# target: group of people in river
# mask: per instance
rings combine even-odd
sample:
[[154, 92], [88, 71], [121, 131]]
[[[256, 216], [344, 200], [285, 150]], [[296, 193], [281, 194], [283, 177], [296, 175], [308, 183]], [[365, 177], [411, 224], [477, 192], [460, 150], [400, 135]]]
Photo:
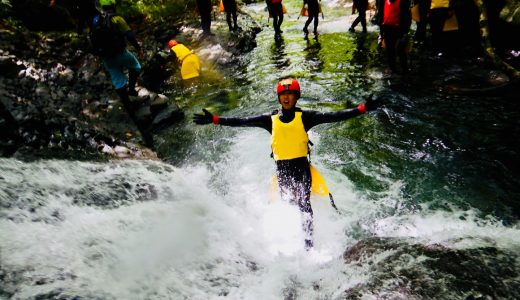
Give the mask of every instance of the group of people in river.
[[[394, 73], [404, 74], [408, 72], [408, 54], [411, 48], [411, 42], [409, 36], [413, 14], [417, 25], [414, 38], [420, 43], [424, 43], [427, 36], [427, 26], [430, 26], [432, 50], [435, 55], [442, 56], [447, 44], [443, 39], [443, 33], [446, 21], [453, 18], [454, 11], [452, 3], [458, 0], [375, 0], [374, 6], [376, 13], [371, 21], [380, 27], [380, 46], [386, 50], [388, 67]], [[314, 38], [318, 38], [319, 15], [322, 11], [319, 0], [303, 0], [303, 6], [300, 13], [301, 16], [308, 16], [302, 30], [306, 39], [309, 35], [309, 28], [312, 22]], [[281, 0], [265, 0], [269, 16], [272, 20], [275, 37], [283, 33], [282, 26], [284, 15], [287, 11]], [[363, 34], [367, 32], [367, 23], [366, 12], [372, 7], [368, 0], [352, 0], [352, 15], [357, 11], [358, 15], [347, 30], [354, 33], [357, 26], [361, 24]], [[214, 35], [210, 32], [212, 0], [196, 0], [201, 19], [201, 25], [204, 36]], [[226, 18], [230, 31], [238, 31], [237, 20], [237, 5], [235, 0], [221, 0], [221, 10], [226, 12]], [[399, 59], [400, 70], [396, 67]]]
[[[386, 49], [388, 66], [392, 72], [398, 73], [397, 62], [398, 57], [400, 64], [400, 74], [408, 73], [408, 53], [411, 48], [409, 34], [412, 23], [412, 9], [415, 13], [414, 18], [417, 24], [417, 28], [414, 38], [421, 43], [426, 40], [426, 30], [429, 23], [431, 35], [432, 49], [436, 55], [442, 56], [445, 44], [442, 38], [445, 27], [445, 22], [453, 16], [452, 0], [375, 0], [375, 8], [376, 12], [372, 21], [380, 27], [380, 46]], [[304, 0], [301, 15], [309, 16], [302, 30], [306, 39], [309, 34], [308, 26], [313, 22], [313, 28], [314, 38], [318, 37], [319, 14], [322, 10], [318, 0]], [[357, 11], [358, 15], [347, 30], [353, 33], [358, 24], [361, 24], [363, 34], [367, 32], [367, 25], [366, 12], [370, 7], [369, 0], [353, 0], [352, 7], [352, 15]], [[286, 9], [281, 0], [265, 0], [270, 16], [272, 16], [275, 35], [283, 33], [281, 26]]]

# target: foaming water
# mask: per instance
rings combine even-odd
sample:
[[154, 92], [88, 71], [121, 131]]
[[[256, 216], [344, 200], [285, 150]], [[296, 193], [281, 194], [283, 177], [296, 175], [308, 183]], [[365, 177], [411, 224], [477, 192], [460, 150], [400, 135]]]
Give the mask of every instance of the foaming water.
[[[459, 213], [442, 213], [424, 208], [420, 214], [403, 211], [389, 215], [387, 208], [400, 201], [402, 184], [397, 182], [376, 201], [364, 193], [357, 191], [345, 176], [323, 164], [334, 157], [313, 162], [328, 181], [341, 215], [331, 208], [327, 199], [312, 199], [315, 216], [315, 249], [308, 252], [303, 249], [299, 210], [269, 193], [274, 164], [269, 157], [268, 134], [260, 130], [237, 130], [230, 148], [221, 161], [204, 165], [171, 166], [157, 162], [130, 161], [99, 164], [62, 161], [47, 161], [24, 163], [9, 159], [2, 159], [2, 204], [0, 230], [3, 270], [14, 277], [3, 288], [17, 298], [27, 298], [55, 293], [74, 296], [124, 299], [171, 298], [213, 299], [226, 295], [233, 299], [279, 299], [293, 295], [304, 299], [322, 297], [334, 299], [371, 276], [370, 264], [354, 266], [343, 262], [342, 253], [361, 239], [372, 237], [392, 237], [409, 238], [424, 244], [440, 243], [450, 247], [467, 248], [492, 245], [507, 249], [518, 249], [518, 227], [505, 227], [494, 221], [478, 219], [471, 210]], [[320, 139], [313, 133], [315, 140], [319, 145]], [[383, 261], [387, 256], [372, 259]], [[124, 195], [113, 194], [116, 189]], [[113, 195], [105, 199], [99, 195]]]

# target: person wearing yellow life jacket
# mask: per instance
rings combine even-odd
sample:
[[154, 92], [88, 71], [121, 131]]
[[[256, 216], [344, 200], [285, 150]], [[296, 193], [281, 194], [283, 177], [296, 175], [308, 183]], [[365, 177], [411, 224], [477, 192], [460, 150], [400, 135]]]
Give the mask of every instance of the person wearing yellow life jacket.
[[283, 198], [288, 199], [292, 204], [297, 204], [302, 214], [302, 224], [305, 235], [304, 245], [307, 250], [313, 247], [313, 212], [310, 201], [311, 187], [312, 183], [310, 163], [308, 159], [309, 151], [309, 140], [307, 131], [318, 124], [343, 121], [376, 109], [381, 103], [380, 99], [374, 100], [370, 97], [365, 103], [355, 108], [342, 110], [337, 112], [321, 112], [301, 109], [295, 106], [301, 94], [300, 86], [297, 80], [289, 77], [281, 80], [276, 86], [277, 98], [282, 108], [271, 113], [247, 117], [221, 117], [212, 114], [204, 108], [202, 114], [194, 114], [194, 122], [199, 125], [212, 123], [225, 126], [248, 127], [258, 127], [266, 129], [271, 135], [272, 156], [276, 163], [276, 172], [279, 188]]
[[432, 46], [434, 53], [442, 55], [443, 48], [443, 42], [442, 40], [444, 23], [453, 12], [451, 9], [451, 0], [431, 0], [431, 3], [429, 15], [429, 20], [431, 36]]
[[193, 53], [193, 51], [188, 49], [185, 45], [179, 43], [175, 40], [170, 40], [168, 43], [168, 48], [174, 53], [178, 60], [181, 66], [181, 76], [183, 80], [186, 80], [198, 77], [200, 76], [200, 70], [201, 66], [200, 61], [197, 55]]

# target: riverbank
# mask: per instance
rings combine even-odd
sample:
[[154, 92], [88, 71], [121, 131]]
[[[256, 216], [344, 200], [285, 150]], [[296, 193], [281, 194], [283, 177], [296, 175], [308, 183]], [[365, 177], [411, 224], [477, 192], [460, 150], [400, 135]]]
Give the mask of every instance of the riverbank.
[[[3, 119], [0, 125], [0, 156], [23, 159], [50, 158], [102, 160], [114, 157], [129, 158], [157, 158], [157, 154], [142, 145], [142, 139], [139, 131], [122, 106], [99, 59], [89, 52], [90, 47], [87, 33], [30, 31], [18, 22], [3, 21], [0, 27], [0, 94], [1, 100], [0, 113]], [[250, 50], [254, 47], [254, 37], [260, 30], [254, 21], [246, 14], [240, 14], [242, 31], [236, 34], [229, 35], [223, 16], [214, 21], [214, 26], [223, 38], [202, 39], [197, 19], [189, 18], [183, 22], [174, 20], [148, 21], [144, 20], [131, 24], [145, 52], [144, 58], [139, 58], [143, 68], [138, 85], [139, 96], [131, 98], [136, 107], [136, 114], [152, 134], [165, 127], [172, 126], [184, 116], [177, 104], [178, 97], [168, 98], [161, 89], [162, 83], [170, 81], [170, 94], [182, 94], [174, 89], [183, 89], [182, 82], [174, 78], [179, 75], [177, 63], [165, 45], [170, 38], [179, 38], [196, 52], [209, 48], [218, 48], [219, 54], [226, 53], [225, 60], [209, 52], [200, 54], [203, 64], [213, 66], [232, 62], [235, 56]]]

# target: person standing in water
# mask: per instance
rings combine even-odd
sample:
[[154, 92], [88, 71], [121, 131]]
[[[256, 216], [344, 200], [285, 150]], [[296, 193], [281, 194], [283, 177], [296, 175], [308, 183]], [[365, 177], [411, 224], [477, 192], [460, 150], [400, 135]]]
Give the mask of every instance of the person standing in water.
[[320, 6], [318, 2], [318, 0], [304, 0], [304, 5], [307, 5], [308, 11], [308, 18], [303, 29], [304, 34], [306, 39], [307, 37], [308, 39], [308, 27], [313, 20], [314, 22], [314, 29], [313, 31], [315, 38], [318, 36], [317, 27], [318, 29], [319, 20], [319, 16]]
[[354, 15], [356, 8], [358, 12], [358, 17], [356, 18], [352, 24], [349, 29], [349, 32], [355, 32], [355, 28], [359, 22], [360, 24], [361, 22], [363, 32], [367, 32], [366, 17], [366, 11], [368, 7], [368, 0], [353, 0], [353, 5], [352, 12]]
[[281, 25], [283, 22], [284, 17], [283, 15], [283, 11], [282, 0], [266, 0], [266, 2], [269, 13], [273, 18], [273, 25], [275, 32], [276, 35], [282, 34]]
[[211, 0], [196, 0], [198, 12], [199, 12], [201, 20], [201, 27], [203, 31], [203, 36], [212, 36], [211, 29], [211, 17], [212, 5]]
[[[240, 29], [237, 24], [237, 4], [235, 0], [224, 0], [222, 1], [223, 3], [224, 9], [226, 13], [226, 20], [230, 31], [236, 31]], [[232, 22], [233, 19], [233, 24]]]
[[302, 215], [302, 225], [305, 235], [304, 246], [307, 251], [314, 246], [313, 235], [314, 230], [313, 221], [313, 212], [310, 201], [312, 179], [310, 162], [308, 158], [309, 152], [309, 140], [307, 131], [318, 124], [343, 121], [364, 114], [369, 111], [376, 110], [381, 101], [374, 101], [371, 96], [365, 103], [355, 108], [342, 110], [337, 112], [321, 112], [308, 110], [304, 111], [296, 106], [297, 101], [301, 95], [299, 82], [293, 78], [289, 77], [281, 80], [276, 87], [278, 101], [282, 107], [270, 113], [247, 117], [221, 117], [212, 114], [203, 108], [203, 114], [194, 114], [194, 122], [200, 125], [213, 123], [219, 125], [241, 127], [257, 127], [266, 129], [271, 135], [272, 156], [276, 164], [276, 172], [278, 184], [283, 199], [289, 198], [290, 203], [297, 204]]
[[409, 43], [407, 34], [408, 34], [411, 24], [411, 19], [410, 4], [409, 0], [384, 0], [383, 9], [383, 15], [381, 29], [386, 48], [388, 63], [392, 72], [397, 72], [396, 63], [396, 52], [399, 57], [402, 70], [402, 74], [406, 74], [408, 71], [407, 43]]

